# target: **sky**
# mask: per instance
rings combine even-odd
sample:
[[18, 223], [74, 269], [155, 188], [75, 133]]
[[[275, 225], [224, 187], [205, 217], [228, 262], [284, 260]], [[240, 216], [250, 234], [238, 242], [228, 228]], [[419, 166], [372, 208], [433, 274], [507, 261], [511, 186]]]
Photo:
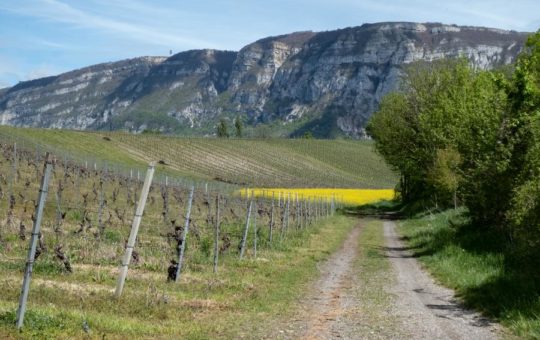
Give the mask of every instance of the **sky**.
[[457, 0], [440, 2], [431, 0], [337, 0], [328, 1], [316, 0], [185, 0], [181, 1], [157, 0], [0, 0], [0, 88], [13, 85], [19, 82], [56, 74], [98, 63], [142, 56], [163, 56], [191, 49], [206, 48], [236, 50], [263, 37], [307, 30], [322, 31], [384, 21], [440, 22], [448, 24], [483, 26], [522, 31], [537, 31], [540, 27], [540, 0]]

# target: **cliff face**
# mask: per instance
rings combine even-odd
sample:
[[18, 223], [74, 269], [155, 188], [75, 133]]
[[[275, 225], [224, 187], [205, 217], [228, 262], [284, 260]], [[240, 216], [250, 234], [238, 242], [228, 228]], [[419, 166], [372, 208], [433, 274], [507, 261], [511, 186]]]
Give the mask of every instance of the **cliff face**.
[[6, 90], [0, 97], [0, 121], [2, 125], [7, 125], [42, 127], [87, 129], [109, 119], [107, 107], [112, 104], [117, 106], [128, 105], [128, 103], [112, 103], [109, 99], [127, 77], [134, 76], [144, 78], [149, 72], [152, 67], [164, 61], [166, 58], [156, 57], [144, 57], [134, 59], [97, 65], [59, 75], [20, 83]]
[[9, 125], [85, 129], [119, 128], [140, 131], [147, 128], [159, 129], [163, 131], [190, 131], [196, 133], [212, 133], [216, 121], [222, 116], [244, 115], [250, 124], [280, 122], [288, 133], [297, 134], [310, 130], [321, 136], [345, 134], [355, 137], [363, 137], [365, 122], [376, 109], [381, 97], [397, 87], [401, 66], [415, 61], [464, 56], [479, 68], [486, 69], [513, 62], [522, 48], [527, 35], [523, 33], [484, 28], [451, 26], [438, 24], [394, 23], [381, 23], [320, 33], [302, 32], [259, 40], [236, 52], [209, 50], [198, 50], [183, 52], [170, 57], [145, 57], [94, 66], [56, 76], [20, 83], [11, 88], [0, 90], [0, 123]]
[[405, 64], [420, 60], [430, 61], [447, 57], [465, 56], [477, 67], [484, 69], [512, 62], [522, 48], [525, 36], [521, 34], [491, 29], [448, 26], [433, 24], [393, 23], [368, 25], [360, 27], [320, 33], [308, 41], [302, 50], [287, 61], [276, 74], [272, 87], [271, 98], [275, 111], [286, 120], [293, 120], [303, 116], [319, 113], [318, 117], [308, 122], [308, 127], [323, 135], [334, 130], [341, 131], [353, 136], [363, 136], [363, 127], [371, 114], [375, 111], [382, 96], [397, 87], [399, 79], [400, 68]]

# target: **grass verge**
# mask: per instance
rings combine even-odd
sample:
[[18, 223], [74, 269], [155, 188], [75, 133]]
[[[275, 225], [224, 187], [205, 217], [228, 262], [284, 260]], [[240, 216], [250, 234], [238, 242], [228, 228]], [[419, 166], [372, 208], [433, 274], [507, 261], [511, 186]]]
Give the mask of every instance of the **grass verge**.
[[[219, 337], [226, 338], [263, 338], [272, 319], [283, 316], [295, 300], [304, 293], [306, 285], [318, 274], [316, 264], [329, 256], [342, 242], [357, 220], [343, 216], [336, 216], [320, 222], [310, 234], [286, 239], [279, 250], [261, 250], [258, 258], [240, 261], [233, 257], [223, 258], [218, 274], [214, 275], [208, 270], [197, 270], [196, 266], [184, 274], [179, 284], [167, 283], [162, 274], [134, 270], [130, 271], [124, 297], [118, 301], [111, 298], [114, 285], [114, 276], [107, 273], [110, 266], [89, 266], [79, 269], [76, 275], [43, 272], [34, 274], [24, 331], [20, 333], [14, 328], [15, 312], [19, 294], [21, 271], [7, 266], [0, 266], [0, 338], [80, 338], [89, 336], [93, 338], [123, 338], [135, 336], [139, 338], [165, 337], [202, 339]], [[88, 334], [82, 329], [85, 321], [90, 329]], [[97, 275], [101, 270], [106, 273]]]
[[449, 211], [412, 218], [401, 223], [400, 231], [414, 254], [442, 284], [455, 290], [465, 304], [494, 318], [513, 331], [516, 335], [526, 338], [540, 338], [540, 284], [538, 270], [530, 266], [531, 260], [520, 255], [497, 234], [488, 229], [471, 226], [462, 209], [457, 211]]

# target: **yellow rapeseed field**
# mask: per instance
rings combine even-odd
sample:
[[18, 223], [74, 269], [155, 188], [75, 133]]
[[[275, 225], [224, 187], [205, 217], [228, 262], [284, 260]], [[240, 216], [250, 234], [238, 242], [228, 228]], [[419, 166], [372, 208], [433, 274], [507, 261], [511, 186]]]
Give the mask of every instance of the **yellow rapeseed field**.
[[371, 203], [383, 200], [390, 200], [394, 198], [395, 193], [393, 189], [356, 189], [324, 188], [251, 188], [241, 190], [240, 194], [245, 197], [247, 191], [258, 197], [264, 197], [271, 198], [273, 195], [277, 200], [279, 196], [286, 197], [290, 194], [292, 200], [298, 194], [299, 198], [306, 198], [313, 197], [322, 198], [330, 200], [333, 198], [347, 205], [359, 205]]

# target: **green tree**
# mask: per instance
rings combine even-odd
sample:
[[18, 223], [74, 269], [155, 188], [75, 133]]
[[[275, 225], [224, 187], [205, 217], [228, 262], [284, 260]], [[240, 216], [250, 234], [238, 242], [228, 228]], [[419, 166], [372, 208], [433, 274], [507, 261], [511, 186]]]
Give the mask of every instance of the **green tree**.
[[[505, 95], [505, 104], [501, 114], [497, 115], [498, 123], [488, 130], [488, 126], [484, 125], [484, 130], [494, 137], [479, 159], [474, 161], [471, 171], [472, 175], [463, 191], [467, 193], [467, 205], [472, 216], [476, 221], [485, 225], [492, 225], [512, 236], [517, 223], [523, 226], [523, 221], [532, 222], [526, 218], [521, 222], [515, 213], [515, 209], [520, 209], [520, 200], [526, 207], [531, 205], [524, 202], [529, 195], [535, 178], [534, 164], [540, 155], [534, 151], [538, 142], [538, 120], [540, 104], [540, 32], [529, 37], [524, 53], [519, 56], [512, 77], [508, 79], [502, 75], [494, 74], [494, 82]], [[515, 219], [514, 223], [509, 223], [510, 215]]]
[[452, 197], [453, 204], [455, 209], [457, 208], [458, 190], [461, 180], [460, 168], [461, 162], [461, 155], [456, 150], [451, 147], [437, 150], [435, 161], [430, 172], [429, 179], [432, 181], [433, 185], [437, 187], [441, 193], [446, 195], [442, 197], [444, 199], [447, 195]]
[[512, 173], [514, 177], [514, 184], [511, 200], [511, 207], [507, 214], [513, 228], [513, 236], [526, 242], [522, 243], [532, 249], [537, 249], [540, 245], [540, 30], [534, 35], [530, 36], [527, 42], [525, 51], [517, 61], [514, 76], [508, 87], [510, 106], [507, 130], [505, 134], [511, 153], [506, 164], [508, 172]]
[[221, 138], [229, 138], [228, 125], [225, 119], [223, 118], [221, 118], [219, 124], [218, 122], [217, 131], [217, 136]]
[[436, 202], [441, 199], [456, 206], [458, 193], [475, 225], [499, 231], [526, 248], [532, 249], [540, 247], [540, 31], [528, 38], [524, 51], [519, 57], [513, 69], [507, 68], [501, 71], [483, 71], [472, 68], [466, 60], [442, 61], [431, 63], [416, 63], [405, 69], [400, 92], [387, 95], [381, 102], [380, 107], [369, 122], [368, 131], [375, 139], [375, 147], [391, 166], [401, 174], [400, 190], [404, 201], [430, 200]]
[[306, 131], [302, 136], [303, 139], [313, 139], [313, 133], [310, 131]]
[[409, 202], [417, 198], [419, 193], [423, 188], [423, 175], [417, 171], [419, 167], [419, 135], [418, 116], [411, 113], [409, 104], [406, 95], [402, 93], [391, 93], [382, 99], [379, 109], [372, 117], [367, 128], [368, 133], [375, 138], [375, 145], [377, 150], [385, 159], [394, 170], [400, 173], [401, 177], [398, 191], [404, 201]]
[[[445, 176], [449, 174], [441, 168], [441, 157], [448, 158], [449, 154], [444, 155], [440, 150], [452, 150], [452, 160], [459, 159], [459, 166], [453, 163], [452, 170], [457, 176], [459, 169], [459, 184], [453, 183], [458, 186], [466, 184], [475, 185], [480, 173], [477, 168], [477, 159], [487, 160], [492, 153], [506, 102], [504, 92], [499, 89], [491, 73], [472, 69], [464, 58], [456, 60], [443, 60], [431, 63], [416, 63], [405, 69], [400, 92], [391, 94], [382, 99], [379, 111], [374, 114], [368, 126], [368, 133], [374, 137], [376, 148], [394, 169], [401, 174], [400, 190], [404, 201], [428, 200], [445, 204], [454, 203], [453, 195], [449, 195], [448, 178], [444, 179], [434, 178], [434, 176]], [[441, 202], [442, 197], [448, 197], [447, 202]]]
[[243, 124], [241, 119], [240, 116], [236, 116], [234, 124], [235, 126], [235, 136], [238, 138], [242, 138], [243, 136]]

